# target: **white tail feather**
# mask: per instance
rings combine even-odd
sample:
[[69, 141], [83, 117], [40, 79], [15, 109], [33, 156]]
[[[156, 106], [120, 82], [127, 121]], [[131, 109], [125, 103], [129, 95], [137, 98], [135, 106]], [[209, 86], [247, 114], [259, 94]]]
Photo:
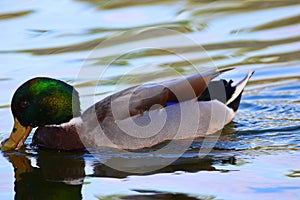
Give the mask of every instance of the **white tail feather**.
[[245, 78], [235, 85], [234, 88], [236, 85], [236, 89], [232, 96], [226, 103], [226, 105], [228, 105], [234, 101], [240, 94], [243, 90], [251, 76], [253, 75], [254, 71], [250, 71]]

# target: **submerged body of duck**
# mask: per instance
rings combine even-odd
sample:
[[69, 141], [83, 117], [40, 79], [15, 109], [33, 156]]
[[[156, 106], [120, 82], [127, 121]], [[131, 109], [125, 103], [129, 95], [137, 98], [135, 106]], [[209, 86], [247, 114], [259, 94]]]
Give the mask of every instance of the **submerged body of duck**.
[[233, 119], [238, 108], [243, 90], [253, 72], [249, 72], [245, 78], [232, 87], [232, 81], [221, 80], [212, 81], [220, 72], [213, 70], [208, 72], [191, 76], [153, 84], [147, 84], [136, 86], [123, 90], [105, 98], [94, 105], [81, 114], [78, 92], [71, 86], [59, 80], [43, 77], [35, 78], [26, 82], [18, 88], [13, 97], [11, 107], [15, 122], [14, 127], [9, 139], [2, 145], [2, 150], [11, 150], [20, 148], [34, 127], [38, 127], [33, 135], [33, 144], [42, 147], [60, 150], [69, 150], [82, 149], [88, 147], [110, 147], [124, 149], [136, 149], [150, 147], [167, 140], [178, 139], [191, 139], [213, 133], [221, 129]]

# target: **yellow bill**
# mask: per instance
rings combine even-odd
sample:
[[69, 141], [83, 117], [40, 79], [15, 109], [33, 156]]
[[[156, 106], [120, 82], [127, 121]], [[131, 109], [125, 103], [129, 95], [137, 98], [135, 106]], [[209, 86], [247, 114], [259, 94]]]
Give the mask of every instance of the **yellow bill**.
[[12, 150], [16, 150], [23, 146], [24, 143], [26, 139], [30, 133], [32, 129], [32, 127], [30, 126], [25, 127], [21, 125], [19, 121], [15, 118], [14, 121], [14, 126], [11, 134], [9, 138], [4, 144], [1, 148], [4, 151]]

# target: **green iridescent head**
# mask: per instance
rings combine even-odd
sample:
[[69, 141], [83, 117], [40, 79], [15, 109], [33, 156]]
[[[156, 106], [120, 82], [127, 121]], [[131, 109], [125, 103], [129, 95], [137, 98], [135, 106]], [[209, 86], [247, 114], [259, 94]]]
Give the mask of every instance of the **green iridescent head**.
[[19, 121], [22, 126], [29, 126], [34, 127], [48, 125], [59, 124], [67, 122], [71, 119], [80, 115], [80, 106], [78, 93], [72, 86], [65, 83], [59, 80], [43, 77], [35, 78], [28, 81], [21, 85], [16, 91], [13, 97], [11, 105], [12, 112], [15, 118]]
[[23, 145], [26, 139], [33, 128], [48, 125], [58, 125], [69, 121], [74, 117], [78, 117], [80, 114], [80, 105], [78, 92], [71, 86], [59, 80], [43, 77], [38, 77], [30, 80], [21, 85], [16, 91], [11, 102], [11, 107], [14, 118], [14, 125], [9, 138], [3, 145], [1, 149], [5, 151], [9, 150], [18, 149]]

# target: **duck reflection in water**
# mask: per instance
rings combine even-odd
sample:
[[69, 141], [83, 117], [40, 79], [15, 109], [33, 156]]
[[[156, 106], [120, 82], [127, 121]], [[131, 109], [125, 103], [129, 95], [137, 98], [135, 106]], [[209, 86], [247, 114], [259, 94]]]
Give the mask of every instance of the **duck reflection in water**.
[[5, 155], [12, 164], [15, 172], [15, 181], [14, 185], [15, 195], [15, 199], [25, 200], [26, 199], [58, 199], [56, 200], [64, 199], [82, 199], [81, 189], [85, 175], [84, 167], [86, 166], [83, 158], [77, 155], [65, 154], [67, 155], [56, 155], [51, 152], [39, 151], [37, 159], [37, 167], [34, 167], [31, 162], [30, 155], [20, 152], [5, 153]]
[[[3, 154], [13, 166], [15, 174], [15, 199], [58, 199], [83, 199], [82, 190], [84, 179], [86, 176], [84, 168], [85, 168], [85, 158], [91, 156], [86, 152], [60, 152], [59, 156], [57, 152], [53, 151], [38, 150], [37, 155], [32, 155], [23, 151], [15, 152], [7, 152]], [[131, 175], [149, 175], [159, 173], [172, 173], [180, 171], [190, 172], [207, 171], [219, 171], [213, 165], [220, 162], [234, 164], [230, 161], [235, 160], [234, 157], [218, 158], [208, 157], [200, 159], [198, 157], [192, 158], [180, 158], [170, 165], [155, 171], [150, 172], [143, 174], [132, 173], [119, 171], [111, 168], [97, 160], [92, 161], [93, 173], [87, 176], [97, 178], [105, 177], [116, 178], [125, 178]], [[145, 164], [143, 161], [144, 159], [140, 158], [141, 167]], [[36, 165], [31, 160], [36, 160]]]

